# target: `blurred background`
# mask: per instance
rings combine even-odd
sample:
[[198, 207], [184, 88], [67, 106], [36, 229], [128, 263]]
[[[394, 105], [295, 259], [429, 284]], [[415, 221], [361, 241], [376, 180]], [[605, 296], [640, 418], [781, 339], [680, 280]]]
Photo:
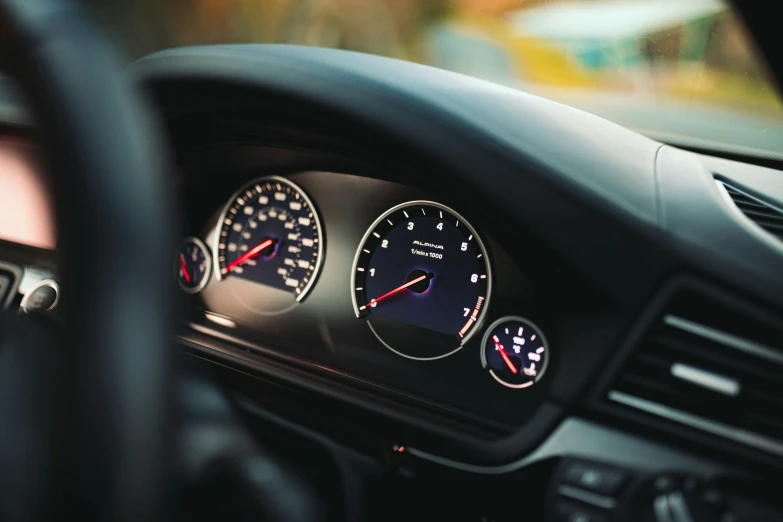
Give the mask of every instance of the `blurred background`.
[[725, 0], [132, 0], [87, 0], [132, 60], [157, 50], [182, 45], [242, 42], [272, 42], [339, 48], [393, 57], [460, 72], [569, 104], [670, 142], [763, 154], [783, 154], [783, 113], [781, 101], [760, 56], [740, 19]]

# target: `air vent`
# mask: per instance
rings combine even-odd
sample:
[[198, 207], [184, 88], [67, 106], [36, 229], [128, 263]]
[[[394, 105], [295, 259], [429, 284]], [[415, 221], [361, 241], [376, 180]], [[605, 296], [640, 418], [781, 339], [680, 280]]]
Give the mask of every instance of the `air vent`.
[[706, 298], [694, 292], [681, 292], [669, 305], [615, 378], [606, 397], [610, 402], [632, 408], [739, 442], [783, 457], [783, 331]]
[[783, 210], [776, 207], [720, 180], [716, 180], [719, 188], [723, 190], [743, 214], [759, 226], [779, 239], [783, 241]]

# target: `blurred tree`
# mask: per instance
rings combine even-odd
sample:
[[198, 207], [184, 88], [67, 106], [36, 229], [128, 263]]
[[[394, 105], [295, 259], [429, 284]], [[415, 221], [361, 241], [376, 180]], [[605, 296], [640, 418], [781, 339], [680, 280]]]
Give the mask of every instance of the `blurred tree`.
[[335, 47], [409, 59], [420, 59], [420, 39], [426, 25], [447, 11], [448, 0], [134, 0], [131, 10], [126, 0], [84, 0], [92, 5], [131, 57], [137, 57], [158, 49], [182, 45], [240, 42], [271, 42]]

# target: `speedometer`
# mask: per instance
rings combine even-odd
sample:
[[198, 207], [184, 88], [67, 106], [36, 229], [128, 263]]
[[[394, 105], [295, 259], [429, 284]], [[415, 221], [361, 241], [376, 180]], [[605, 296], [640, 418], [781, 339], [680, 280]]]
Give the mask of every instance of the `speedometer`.
[[355, 312], [358, 318], [367, 320], [369, 328], [385, 346], [398, 354], [412, 359], [429, 360], [444, 357], [459, 350], [478, 329], [483, 320], [491, 291], [491, 273], [487, 253], [477, 233], [465, 219], [449, 208], [437, 203], [425, 201], [414, 201], [393, 207], [378, 218], [365, 235], [354, 259], [351, 290]]
[[310, 200], [301, 188], [283, 177], [270, 176], [254, 180], [235, 193], [222, 212], [218, 225], [214, 248], [216, 280], [220, 281], [229, 278], [240, 278], [292, 293], [297, 301], [301, 301], [313, 285], [322, 261], [323, 245], [320, 220]]

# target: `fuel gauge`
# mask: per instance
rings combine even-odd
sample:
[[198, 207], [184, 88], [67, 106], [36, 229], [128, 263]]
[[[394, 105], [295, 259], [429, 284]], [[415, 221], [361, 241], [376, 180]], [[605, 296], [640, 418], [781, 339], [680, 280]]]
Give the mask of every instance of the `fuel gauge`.
[[180, 286], [186, 293], [196, 293], [203, 289], [208, 281], [211, 270], [211, 257], [208, 252], [206, 247], [202, 241], [194, 237], [189, 237], [184, 241], [177, 254], [177, 258], [175, 262], [175, 273]]
[[545, 337], [538, 327], [528, 320], [520, 317], [509, 316], [499, 319], [489, 326], [483, 338], [481, 358], [483, 367], [489, 371], [490, 375], [501, 384], [511, 388], [528, 388], [540, 380], [546, 370], [548, 361], [548, 347]]

